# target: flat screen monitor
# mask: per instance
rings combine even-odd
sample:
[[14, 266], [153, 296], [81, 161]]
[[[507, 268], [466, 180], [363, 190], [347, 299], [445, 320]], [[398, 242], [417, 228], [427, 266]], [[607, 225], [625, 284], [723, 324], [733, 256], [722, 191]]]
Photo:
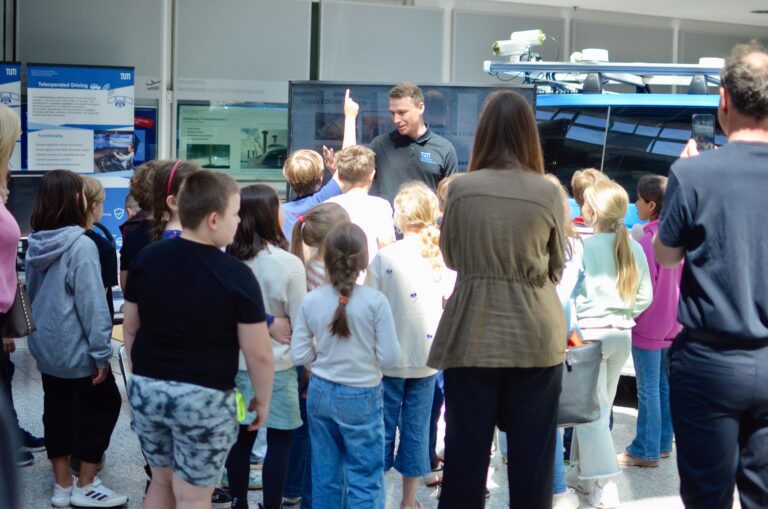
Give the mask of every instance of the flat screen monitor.
[[22, 237], [28, 237], [31, 232], [31, 217], [40, 183], [43, 175], [41, 174], [13, 173], [9, 183], [9, 196], [6, 206], [16, 220], [20, 228]]
[[[357, 119], [357, 143], [368, 144], [378, 135], [390, 132], [394, 129], [390, 115], [388, 93], [394, 84], [377, 84], [307, 81], [292, 81], [289, 85], [289, 151], [305, 148], [322, 152], [323, 145], [337, 149], [341, 148], [344, 129], [343, 103], [346, 89], [350, 89], [351, 97], [361, 106]], [[455, 146], [460, 171], [465, 171], [467, 166], [479, 115], [487, 95], [500, 86], [448, 85], [420, 85], [425, 99], [424, 119], [432, 131], [448, 139]], [[522, 87], [509, 87], [523, 95], [535, 109], [536, 88], [532, 86]]]

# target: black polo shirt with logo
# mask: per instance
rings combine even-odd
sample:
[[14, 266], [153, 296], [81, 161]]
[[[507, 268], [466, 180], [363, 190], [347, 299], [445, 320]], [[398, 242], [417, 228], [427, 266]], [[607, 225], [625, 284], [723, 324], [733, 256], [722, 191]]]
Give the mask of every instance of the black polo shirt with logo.
[[400, 134], [397, 130], [377, 136], [369, 146], [376, 154], [376, 171], [371, 194], [385, 198], [392, 203], [402, 183], [415, 180], [422, 181], [434, 190], [443, 178], [458, 171], [457, 157], [455, 149], [449, 141], [428, 129], [425, 133], [415, 139]]

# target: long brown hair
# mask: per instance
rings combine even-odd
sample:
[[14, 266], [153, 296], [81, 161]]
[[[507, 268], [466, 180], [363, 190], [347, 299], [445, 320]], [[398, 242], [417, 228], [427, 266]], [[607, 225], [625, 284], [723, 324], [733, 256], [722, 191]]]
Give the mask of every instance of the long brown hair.
[[304, 259], [304, 244], [319, 249], [322, 253], [324, 240], [332, 228], [342, 223], [349, 223], [350, 219], [349, 215], [344, 208], [335, 203], [323, 203], [314, 207], [308, 212], [302, 216], [300, 216], [294, 225], [292, 232], [291, 245], [291, 252], [306, 264], [307, 260]]
[[178, 160], [176, 161], [166, 161], [155, 169], [152, 176], [152, 210], [154, 219], [152, 235], [153, 240], [159, 240], [162, 236], [170, 217], [171, 212], [167, 204], [167, 200], [168, 196], [178, 196], [179, 191], [185, 177], [194, 172], [200, 170], [200, 167], [193, 163], [185, 161]]
[[248, 260], [253, 258], [269, 243], [283, 249], [288, 249], [288, 245], [279, 223], [279, 216], [280, 202], [276, 191], [270, 186], [262, 184], [254, 184], [241, 189], [241, 201], [239, 215], [241, 220], [232, 243], [228, 248], [228, 253], [241, 260]]
[[67, 170], [53, 170], [47, 172], [41, 180], [31, 217], [31, 227], [34, 232], [49, 230], [54, 230], [68, 226], [77, 226], [86, 227], [86, 216], [83, 192], [83, 179], [77, 174]]
[[326, 237], [324, 244], [324, 261], [331, 284], [340, 293], [339, 302], [328, 330], [333, 334], [342, 338], [349, 337], [351, 333], [347, 319], [346, 307], [349, 299], [355, 287], [355, 283], [359, 273], [367, 267], [368, 259], [367, 239], [362, 229], [357, 225], [350, 223], [344, 223], [333, 228]]
[[525, 169], [544, 175], [544, 163], [536, 121], [530, 105], [520, 94], [508, 89], [500, 89], [493, 92], [487, 97], [479, 119], [468, 168], [469, 172], [485, 168], [500, 169], [520, 168]]

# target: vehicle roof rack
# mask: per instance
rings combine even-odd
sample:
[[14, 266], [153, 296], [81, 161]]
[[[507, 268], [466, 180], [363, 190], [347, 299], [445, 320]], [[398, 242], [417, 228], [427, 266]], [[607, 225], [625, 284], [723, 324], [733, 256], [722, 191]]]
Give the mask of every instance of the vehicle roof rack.
[[[602, 62], [575, 62], [513, 61], [508, 62], [496, 61], [484, 61], [484, 72], [504, 80], [522, 76], [525, 83], [549, 86], [555, 93], [603, 93], [602, 84], [622, 84], [636, 86], [638, 92], [650, 93], [650, 85], [659, 85], [688, 86], [688, 94], [706, 94], [709, 86], [719, 86], [721, 67], [703, 64], [624, 63]], [[502, 75], [511, 76], [503, 79]]]

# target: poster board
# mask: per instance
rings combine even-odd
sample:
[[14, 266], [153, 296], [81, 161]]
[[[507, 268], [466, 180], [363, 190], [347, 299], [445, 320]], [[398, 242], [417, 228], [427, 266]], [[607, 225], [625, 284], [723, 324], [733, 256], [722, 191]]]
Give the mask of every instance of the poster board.
[[[9, 107], [21, 118], [21, 64], [16, 62], [0, 62], [0, 103]], [[20, 170], [22, 166], [21, 161], [22, 154], [21, 145], [21, 135], [16, 142], [16, 146], [12, 154], [9, 167], [11, 171]]]
[[62, 65], [28, 64], [27, 68], [28, 136], [28, 166], [30, 171], [46, 171], [54, 169], [65, 169], [80, 173], [102, 173], [131, 169], [133, 165], [134, 147], [134, 69], [127, 67], [72, 66]]

